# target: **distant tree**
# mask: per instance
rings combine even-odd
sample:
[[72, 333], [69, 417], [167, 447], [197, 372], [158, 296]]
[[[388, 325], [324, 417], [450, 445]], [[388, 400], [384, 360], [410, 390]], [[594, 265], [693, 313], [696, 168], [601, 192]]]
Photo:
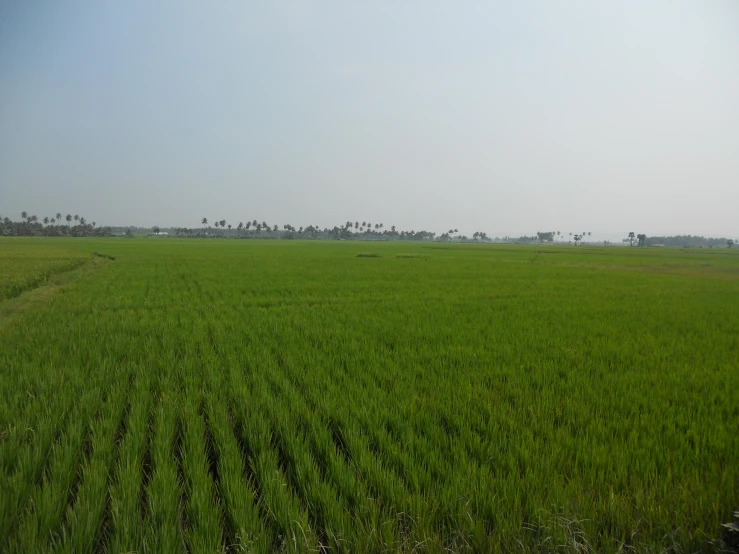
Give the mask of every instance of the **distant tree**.
[[220, 224], [221, 228], [225, 228], [226, 224], [226, 220], [225, 219], [221, 219], [223, 220], [220, 220]]
[[65, 218], [69, 226], [72, 220], [72, 216], [69, 214], [67, 214]]
[[637, 237], [637, 243], [640, 247], [645, 245], [647, 237], [645, 234], [638, 234]]
[[554, 232], [538, 232], [537, 230], [537, 237], [540, 242], [553, 242], [554, 238]]
[[92, 225], [93, 229], [96, 225], [96, 223], [94, 220], [91, 225]]
[[732, 248], [734, 244], [734, 241], [731, 239], [727, 239], [727, 246], [728, 248]]
[[633, 242], [635, 237], [635, 233], [633, 232], [629, 232], [628, 237], [628, 241], [629, 239], [630, 246], [633, 246]]
[[62, 219], [62, 215], [61, 213], [57, 213], [56, 215], [56, 219], [57, 221], [61, 221]]
[[52, 217], [50, 220], [50, 221], [52, 225], [56, 223], [56, 219]]
[[160, 230], [161, 229], [157, 226], [153, 226], [152, 229], [152, 230], [155, 234], [159, 234]]
[[208, 224], [208, 219], [204, 217], [205, 218], [202, 218], [201, 224], [204, 226]]
[[49, 217], [44, 217], [43, 222], [44, 224], [48, 225], [49, 223]]
[[79, 221], [79, 215], [75, 214], [74, 217], [74, 221], [77, 222]]
[[80, 224], [84, 226], [86, 223], [86, 221], [84, 217], [83, 217], [81, 218], [80, 219]]

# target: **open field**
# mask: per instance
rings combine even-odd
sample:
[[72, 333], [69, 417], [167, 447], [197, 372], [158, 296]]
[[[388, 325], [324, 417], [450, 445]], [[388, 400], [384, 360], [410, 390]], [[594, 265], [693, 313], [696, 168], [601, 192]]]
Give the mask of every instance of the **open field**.
[[53, 241], [22, 240], [3, 240], [0, 250], [0, 301], [19, 296], [24, 291], [47, 283], [53, 275], [73, 270], [84, 263], [88, 255], [73, 248], [66, 248], [55, 245]]
[[[335, 551], [619, 552], [719, 551], [723, 527], [739, 504], [739, 252], [728, 250], [538, 247], [439, 244], [147, 239], [1, 239], [0, 302], [16, 302], [13, 320], [0, 325], [0, 552], [228, 552], [315, 551], [324, 546]], [[84, 263], [95, 267], [49, 289], [42, 303], [23, 304], [46, 271], [72, 270]]]

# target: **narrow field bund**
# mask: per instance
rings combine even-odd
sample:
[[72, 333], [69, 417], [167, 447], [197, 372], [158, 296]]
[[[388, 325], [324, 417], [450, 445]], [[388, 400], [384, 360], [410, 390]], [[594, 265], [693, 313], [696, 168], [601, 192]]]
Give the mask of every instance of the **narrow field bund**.
[[363, 244], [176, 240], [73, 240], [20, 241], [12, 247], [59, 259], [55, 248], [83, 261], [98, 260], [101, 270], [67, 282], [56, 294], [14, 314], [0, 332], [0, 551], [14, 552], [462, 552], [561, 551], [560, 545], [592, 552], [660, 552], [678, 545], [683, 551], [721, 551], [723, 527], [739, 504], [739, 283], [739, 254], [731, 252], [596, 248], [373, 244], [374, 259], [362, 259]]

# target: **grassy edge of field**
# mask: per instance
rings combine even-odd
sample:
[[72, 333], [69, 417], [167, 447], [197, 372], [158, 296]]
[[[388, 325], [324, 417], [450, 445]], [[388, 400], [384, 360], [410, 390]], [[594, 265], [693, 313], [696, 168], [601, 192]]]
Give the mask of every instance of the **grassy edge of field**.
[[73, 268], [54, 273], [46, 277], [44, 284], [25, 289], [17, 296], [0, 301], [0, 327], [8, 323], [20, 314], [44, 304], [58, 293], [66, 285], [112, 262], [116, 258], [95, 252], [88, 257], [83, 259], [82, 263]]

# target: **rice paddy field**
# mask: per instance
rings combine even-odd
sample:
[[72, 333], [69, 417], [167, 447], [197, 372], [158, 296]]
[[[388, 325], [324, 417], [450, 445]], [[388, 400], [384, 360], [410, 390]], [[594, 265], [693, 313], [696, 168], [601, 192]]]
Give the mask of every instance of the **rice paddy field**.
[[5, 552], [554, 552], [717, 552], [727, 548], [723, 526], [739, 506], [739, 253], [731, 250], [331, 242], [177, 240], [169, 239], [0, 239], [0, 551]]

